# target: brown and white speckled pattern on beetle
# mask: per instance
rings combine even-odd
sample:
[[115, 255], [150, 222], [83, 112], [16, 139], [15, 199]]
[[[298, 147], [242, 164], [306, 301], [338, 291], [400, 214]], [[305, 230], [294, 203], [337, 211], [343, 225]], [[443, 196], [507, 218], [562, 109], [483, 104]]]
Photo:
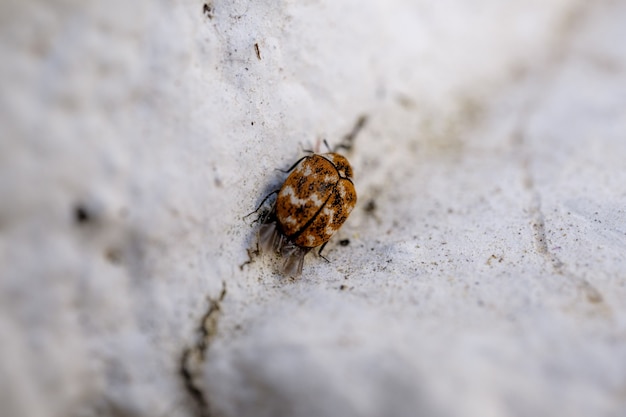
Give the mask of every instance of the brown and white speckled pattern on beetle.
[[295, 167], [282, 186], [271, 211], [264, 221], [259, 231], [259, 240], [263, 251], [274, 251], [284, 257], [283, 272], [291, 276], [301, 275], [304, 257], [312, 248], [325, 245], [343, 224], [355, 206], [357, 197], [352, 180], [352, 169], [346, 158], [336, 153], [314, 154], [303, 158]]

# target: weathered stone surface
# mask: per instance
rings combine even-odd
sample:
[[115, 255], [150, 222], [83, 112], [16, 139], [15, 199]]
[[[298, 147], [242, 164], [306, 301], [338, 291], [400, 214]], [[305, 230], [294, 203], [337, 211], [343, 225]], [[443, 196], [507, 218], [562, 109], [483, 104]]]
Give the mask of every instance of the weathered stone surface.
[[[384, 1], [257, 2], [216, 0], [209, 2], [6, 2], [0, 6], [0, 80], [0, 382], [0, 415], [5, 416], [439, 416], [618, 416], [626, 414], [626, 137], [626, 6], [620, 1]], [[242, 219], [285, 177], [280, 172], [323, 138], [337, 144], [362, 114], [368, 119], [349, 152], [359, 196], [357, 208], [326, 250], [330, 263], [310, 255], [302, 277], [295, 282], [278, 275], [276, 259], [247, 256], [255, 241], [253, 218]]]

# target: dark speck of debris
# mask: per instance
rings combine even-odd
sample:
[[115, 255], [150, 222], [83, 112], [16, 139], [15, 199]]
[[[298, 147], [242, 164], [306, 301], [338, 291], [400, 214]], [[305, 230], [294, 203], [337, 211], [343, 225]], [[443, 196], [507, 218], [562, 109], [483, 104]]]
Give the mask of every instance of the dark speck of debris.
[[259, 60], [261, 60], [261, 56], [260, 49], [258, 43], [255, 43], [254, 46], [256, 55]]
[[339, 289], [343, 291], [344, 290], [348, 287], [347, 286], [342, 284], [343, 285], [340, 285]]
[[339, 244], [344, 247], [349, 245], [350, 244], [350, 240], [348, 239], [343, 239], [339, 241]]
[[409, 109], [415, 107], [415, 103], [409, 96], [401, 94], [398, 94], [396, 98], [397, 102], [403, 107], [407, 109]]
[[365, 212], [368, 213], [372, 213], [377, 210], [375, 209], [377, 208], [375, 200], [372, 199], [368, 201], [364, 208]]
[[108, 248], [105, 252], [105, 258], [111, 263], [116, 265], [121, 263], [122, 259], [122, 252], [120, 249], [116, 248]]
[[210, 19], [212, 19], [214, 16], [214, 11], [213, 7], [211, 3], [205, 3], [203, 6], [203, 14]]
[[91, 221], [93, 216], [91, 214], [87, 208], [87, 207], [82, 204], [77, 204], [74, 208], [74, 220], [79, 224], [85, 224]]

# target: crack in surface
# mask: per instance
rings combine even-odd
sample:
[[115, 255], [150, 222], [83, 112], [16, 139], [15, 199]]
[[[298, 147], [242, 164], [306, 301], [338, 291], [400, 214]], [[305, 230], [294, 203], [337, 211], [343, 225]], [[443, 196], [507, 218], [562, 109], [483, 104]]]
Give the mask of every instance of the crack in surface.
[[534, 90], [526, 99], [513, 132], [512, 146], [517, 149], [521, 155], [521, 165], [523, 176], [523, 185], [531, 195], [528, 209], [532, 231], [534, 249], [552, 268], [556, 274], [567, 276], [576, 282], [576, 286], [585, 296], [588, 301], [593, 304], [603, 303], [603, 296], [594, 286], [585, 279], [571, 272], [556, 254], [550, 250], [547, 233], [546, 221], [542, 208], [542, 200], [541, 195], [536, 186], [531, 166], [531, 156], [527, 146], [527, 128], [550, 87], [557, 77], [559, 71], [563, 66], [572, 47], [573, 41], [592, 6], [586, 2], [580, 2], [564, 20], [552, 47], [547, 59], [535, 72], [541, 75], [530, 81], [535, 83]]
[[[528, 211], [530, 215], [530, 223], [533, 234], [534, 246], [536, 253], [543, 257], [546, 262], [550, 265], [555, 273], [569, 278], [575, 281], [577, 287], [583, 294], [588, 302], [592, 304], [600, 304], [605, 301], [600, 291], [587, 280], [569, 271], [564, 262], [553, 252], [549, 249], [545, 217], [542, 210], [541, 196], [534, 183], [532, 173], [529, 167], [529, 156], [525, 155], [522, 162], [523, 178], [525, 188], [531, 193], [531, 200], [529, 204]], [[521, 139], [519, 143], [521, 145], [525, 142]], [[518, 136], [522, 136], [522, 132], [518, 132]]]
[[533, 232], [534, 244], [536, 252], [542, 256], [552, 267], [555, 272], [562, 273], [564, 263], [559, 259], [557, 255], [550, 250], [548, 246], [548, 239], [546, 231], [545, 217], [542, 210], [540, 193], [535, 189], [533, 180], [528, 167], [528, 161], [524, 161], [524, 181], [525, 185], [532, 195], [531, 201], [529, 207], [529, 212], [531, 219], [531, 225]]
[[221, 312], [221, 303], [227, 294], [225, 281], [223, 282], [220, 294], [217, 298], [208, 298], [209, 304], [208, 309], [202, 317], [197, 330], [199, 334], [198, 340], [194, 346], [185, 348], [182, 353], [180, 361], [180, 376], [182, 377], [185, 388], [196, 404], [199, 417], [211, 417], [210, 405], [201, 383], [197, 378], [205, 359], [205, 355], [211, 341], [217, 333], [219, 316]]

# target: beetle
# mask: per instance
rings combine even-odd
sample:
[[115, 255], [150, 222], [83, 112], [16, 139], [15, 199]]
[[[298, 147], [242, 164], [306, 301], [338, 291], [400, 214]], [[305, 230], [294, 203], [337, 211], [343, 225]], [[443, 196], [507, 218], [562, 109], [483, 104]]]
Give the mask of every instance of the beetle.
[[346, 158], [338, 153], [331, 152], [323, 154], [314, 153], [299, 159], [287, 172], [291, 172], [279, 190], [271, 194], [277, 193], [276, 199], [270, 212], [262, 219], [259, 231], [259, 243], [262, 251], [278, 253], [283, 258], [282, 273], [295, 277], [301, 274], [305, 255], [314, 248], [319, 247], [319, 256], [330, 239], [344, 223], [356, 205], [357, 195], [352, 179], [353, 175], [352, 167]]

